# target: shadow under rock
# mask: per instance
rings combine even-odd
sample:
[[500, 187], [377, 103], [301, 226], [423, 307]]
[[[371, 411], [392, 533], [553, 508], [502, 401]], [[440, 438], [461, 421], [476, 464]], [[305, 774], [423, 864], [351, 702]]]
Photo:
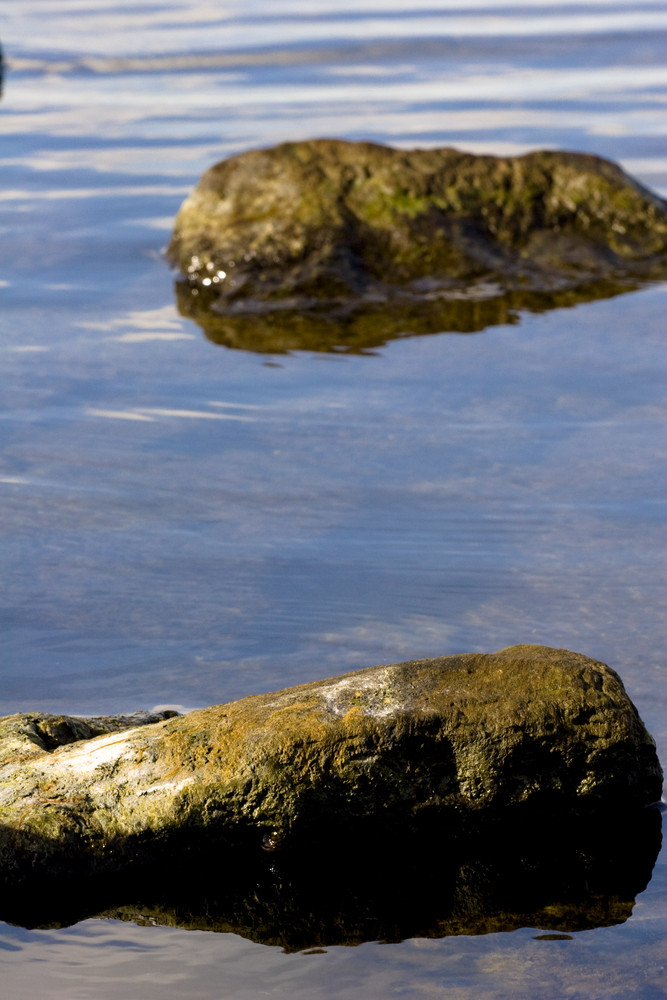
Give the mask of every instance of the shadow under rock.
[[361, 354], [369, 353], [395, 339], [442, 333], [468, 334], [481, 332], [493, 326], [519, 324], [521, 312], [540, 313], [609, 298], [638, 289], [653, 281], [662, 280], [663, 274], [648, 269], [644, 277], [623, 277], [599, 279], [581, 286], [538, 291], [533, 289], [504, 289], [492, 280], [452, 289], [445, 294], [403, 295], [384, 301], [360, 299], [319, 304], [316, 300], [286, 299], [281, 304], [242, 300], [235, 307], [223, 306], [215, 290], [199, 287], [184, 279], [174, 281], [176, 305], [181, 316], [196, 323], [211, 342], [229, 348], [264, 354], [284, 354], [294, 351]]
[[434, 834], [385, 842], [377, 833], [373, 839], [350, 838], [279, 852], [192, 854], [185, 848], [180, 861], [130, 868], [121, 876], [26, 882], [2, 895], [0, 918], [27, 927], [65, 926], [90, 916], [130, 921], [142, 925], [158, 925], [230, 933], [289, 952], [374, 941], [399, 941], [409, 937], [436, 938], [513, 930], [525, 926], [563, 933], [622, 923], [630, 917], [636, 896], [647, 886], [661, 845], [661, 815], [651, 807], [627, 818], [609, 817], [558, 825], [547, 823], [510, 829], [500, 824], [462, 842]]

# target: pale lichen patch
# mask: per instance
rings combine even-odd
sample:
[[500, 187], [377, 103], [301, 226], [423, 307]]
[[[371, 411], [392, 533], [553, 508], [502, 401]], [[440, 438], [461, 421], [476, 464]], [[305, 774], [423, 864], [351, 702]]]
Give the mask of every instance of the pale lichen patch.
[[190, 777], [177, 782], [163, 782], [152, 785], [146, 788], [138, 789], [136, 793], [139, 797], [161, 793], [175, 795], [185, 787], [194, 783], [196, 778]]
[[93, 770], [101, 766], [115, 763], [128, 752], [132, 750], [133, 742], [133, 737], [137, 734], [138, 730], [131, 730], [121, 733], [115, 733], [59, 748], [51, 756], [56, 768], [60, 766], [69, 769], [74, 769], [82, 773]]
[[320, 693], [327, 711], [341, 718], [355, 708], [367, 715], [377, 718], [383, 718], [391, 715], [405, 707], [397, 696], [392, 667], [378, 668], [365, 676], [346, 677], [335, 683], [321, 688]]

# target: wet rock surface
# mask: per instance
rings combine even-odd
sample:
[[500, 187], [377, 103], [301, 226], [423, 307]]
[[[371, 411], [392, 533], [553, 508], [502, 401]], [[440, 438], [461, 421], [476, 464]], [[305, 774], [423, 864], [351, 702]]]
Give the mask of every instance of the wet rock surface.
[[167, 255], [186, 279], [176, 287], [179, 309], [197, 320], [213, 340], [241, 347], [249, 326], [260, 324], [260, 339], [276, 341], [272, 350], [307, 348], [319, 336], [328, 350], [327, 325], [337, 321], [348, 328], [348, 340], [358, 349], [406, 332], [469, 331], [504, 320], [503, 315], [517, 308], [550, 308], [567, 303], [568, 293], [576, 291], [580, 299], [599, 297], [601, 282], [611, 295], [667, 273], [667, 204], [622, 171], [616, 164], [591, 155], [546, 151], [510, 158], [476, 156], [451, 149], [400, 151], [376, 144], [314, 139], [243, 153], [208, 169], [178, 214]]
[[0, 872], [7, 885], [41, 873], [120, 871], [128, 866], [173, 857], [265, 848], [293, 850], [352, 839], [357, 843], [425, 835], [453, 839], [491, 823], [547, 824], [567, 816], [631, 813], [660, 798], [662, 774], [653, 743], [614, 670], [581, 654], [535, 646], [517, 646], [492, 654], [466, 654], [369, 668], [335, 678], [156, 721], [124, 719], [131, 726], [68, 742], [75, 727], [64, 717], [21, 715], [0, 719]]

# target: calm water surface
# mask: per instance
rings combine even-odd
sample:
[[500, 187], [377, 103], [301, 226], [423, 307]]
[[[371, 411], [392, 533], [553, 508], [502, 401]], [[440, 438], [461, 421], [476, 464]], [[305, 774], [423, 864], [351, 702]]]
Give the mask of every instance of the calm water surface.
[[[410, 11], [398, 0], [214, 3], [197, 0], [25, 0], [5, 5], [1, 35], [8, 67], [0, 113], [3, 410], [0, 481], [3, 576], [0, 712], [32, 709], [99, 713], [165, 704], [195, 707], [385, 661], [531, 642], [570, 647], [615, 666], [667, 760], [665, 659], [664, 286], [531, 316], [472, 335], [407, 336], [364, 353], [262, 354], [216, 346], [176, 309], [172, 276], [160, 256], [180, 203], [206, 167], [227, 154], [287, 139], [329, 135], [405, 146], [454, 145], [476, 152], [511, 154], [550, 146], [611, 156], [652, 188], [667, 194], [664, 142], [664, 6], [660, 3], [451, 2], [436, 0]], [[329, 949], [323, 954], [291, 955], [235, 936], [90, 919], [65, 929], [28, 931], [0, 924], [4, 990], [15, 998], [291, 998], [659, 998], [664, 994], [664, 860], [660, 862], [627, 923], [539, 941], [540, 930]]]

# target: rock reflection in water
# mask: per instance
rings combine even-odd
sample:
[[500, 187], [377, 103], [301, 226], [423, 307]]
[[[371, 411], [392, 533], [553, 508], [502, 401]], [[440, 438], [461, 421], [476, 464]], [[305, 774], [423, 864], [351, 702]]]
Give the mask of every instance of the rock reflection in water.
[[647, 270], [646, 278], [601, 279], [580, 287], [545, 290], [504, 290], [492, 280], [450, 291], [446, 297], [402, 297], [382, 302], [353, 302], [319, 309], [310, 302], [286, 300], [279, 309], [273, 303], [241, 303], [236, 311], [230, 308], [222, 309], [216, 291], [194, 287], [186, 280], [175, 281], [176, 304], [180, 315], [198, 324], [209, 341], [230, 348], [259, 353], [283, 354], [292, 351], [303, 351], [360, 354], [381, 346], [394, 339], [438, 333], [477, 333], [494, 326], [518, 324], [521, 311], [539, 313], [604, 299], [635, 290], [651, 280], [660, 280], [661, 275]]
[[90, 916], [127, 920], [142, 925], [158, 925], [230, 933], [289, 952], [374, 941], [394, 942], [413, 937], [431, 938], [489, 933], [531, 927], [562, 934], [622, 923], [630, 917], [636, 896], [648, 885], [661, 843], [661, 815], [652, 807], [623, 822], [617, 816], [567, 828], [545, 823], [543, 828], [505, 830], [500, 827], [462, 845], [440, 839], [396, 844], [334, 845], [298, 855], [267, 853], [240, 858], [216, 856], [174, 869], [134, 872], [123, 881], [82, 881], [74, 894], [72, 884], [38, 884], [3, 901], [0, 918], [27, 926], [63, 926]]

